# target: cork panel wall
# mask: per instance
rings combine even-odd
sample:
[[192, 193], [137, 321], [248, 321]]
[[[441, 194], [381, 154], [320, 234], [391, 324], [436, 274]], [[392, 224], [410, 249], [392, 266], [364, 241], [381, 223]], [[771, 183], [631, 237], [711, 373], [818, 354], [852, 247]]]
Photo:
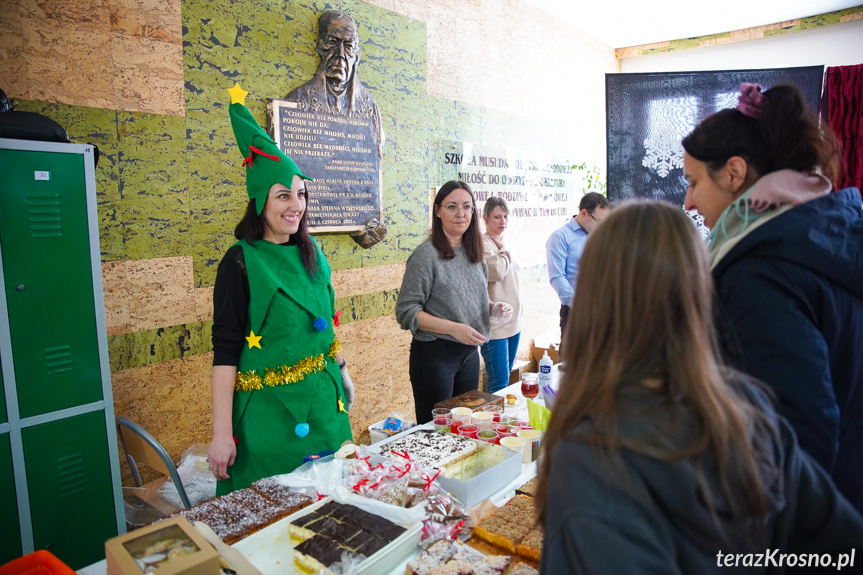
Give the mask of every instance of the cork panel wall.
[[355, 295], [397, 289], [400, 285], [405, 269], [405, 263], [337, 271], [333, 272], [331, 280], [335, 293], [336, 298], [348, 297]]
[[777, 23], [718, 34], [682, 39], [622, 48], [615, 50], [615, 55], [618, 60], [657, 53], [701, 47], [713, 46], [758, 39], [766, 37], [785, 34], [863, 19], [863, 6], [856, 6], [850, 8], [804, 18], [795, 19]]
[[355, 442], [369, 444], [368, 426], [385, 418], [392, 411], [398, 412], [415, 421], [413, 399], [408, 372], [409, 351], [411, 338], [410, 332], [401, 330], [392, 314], [368, 320], [354, 322], [337, 328], [337, 335], [344, 344], [342, 354], [348, 363], [349, 372], [355, 385], [357, 395], [355, 403], [350, 412], [350, 419]]
[[36, 100], [119, 110], [145, 111], [176, 115], [184, 113], [180, 2], [173, 0], [64, 0], [59, 2], [44, 0], [13, 0], [5, 2], [0, 22], [3, 32], [0, 36], [0, 77], [4, 77], [4, 88], [10, 95]]
[[173, 326], [212, 319], [212, 288], [193, 288], [192, 256], [173, 257], [104, 263], [102, 269], [108, 336], [153, 329], [163, 326]]

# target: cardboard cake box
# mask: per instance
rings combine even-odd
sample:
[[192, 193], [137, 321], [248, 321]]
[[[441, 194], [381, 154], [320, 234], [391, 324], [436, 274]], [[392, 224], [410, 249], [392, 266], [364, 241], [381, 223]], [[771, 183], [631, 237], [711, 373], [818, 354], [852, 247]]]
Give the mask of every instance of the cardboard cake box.
[[504, 396], [483, 392], [478, 390], [468, 392], [444, 401], [435, 404], [435, 408], [446, 408], [451, 409], [457, 407], [467, 407], [475, 410], [483, 407], [487, 405], [498, 405], [503, 407]]
[[[139, 561], [155, 566], [154, 575], [177, 575], [184, 574], [217, 575], [220, 570], [219, 554], [184, 517], [175, 517], [110, 539], [105, 543], [107, 575], [139, 575], [146, 571], [140, 566]], [[166, 559], [160, 563], [162, 556]]]
[[531, 359], [533, 364], [538, 365], [543, 356], [546, 351], [554, 364], [559, 363], [560, 359], [559, 355], [560, 339], [559, 331], [550, 331], [537, 335], [534, 339], [531, 345]]

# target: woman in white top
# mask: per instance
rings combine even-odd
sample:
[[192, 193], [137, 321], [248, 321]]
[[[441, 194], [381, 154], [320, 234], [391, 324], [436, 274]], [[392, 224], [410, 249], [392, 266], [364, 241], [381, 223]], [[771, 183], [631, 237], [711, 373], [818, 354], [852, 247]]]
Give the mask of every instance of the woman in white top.
[[518, 266], [503, 242], [503, 236], [508, 224], [509, 211], [506, 201], [499, 197], [490, 197], [485, 203], [483, 216], [486, 232], [483, 236], [484, 257], [488, 268], [488, 294], [491, 301], [509, 303], [513, 309], [512, 316], [506, 321], [492, 324], [490, 339], [480, 347], [488, 378], [487, 391], [491, 393], [498, 391], [508, 385], [509, 376], [515, 358], [522, 329], [522, 312], [520, 304], [518, 276]]

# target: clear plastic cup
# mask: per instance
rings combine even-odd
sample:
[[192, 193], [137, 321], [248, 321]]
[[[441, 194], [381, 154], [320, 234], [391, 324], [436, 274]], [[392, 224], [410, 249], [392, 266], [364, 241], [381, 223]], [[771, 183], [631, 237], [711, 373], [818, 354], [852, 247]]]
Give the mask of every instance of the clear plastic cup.
[[432, 421], [436, 424], [440, 423], [444, 423], [446, 418], [450, 416], [451, 410], [446, 408], [436, 408], [432, 410]]
[[453, 420], [469, 423], [471, 414], [472, 414], [472, 409], [467, 407], [456, 407], [451, 410], [451, 413]]
[[492, 429], [499, 432], [505, 432], [507, 431], [509, 427], [507, 424], [497, 423], [492, 425]]
[[477, 435], [479, 428], [476, 424], [466, 423], [459, 426], [459, 435], [473, 439], [477, 439]]
[[456, 434], [458, 434], [462, 422], [454, 418], [450, 420], [450, 432]]
[[490, 443], [495, 444], [499, 443], [499, 437], [497, 432], [490, 428], [481, 428], [477, 433], [477, 439]]
[[497, 423], [501, 421], [501, 417], [504, 411], [503, 407], [495, 405], [487, 405], [482, 408], [483, 412], [484, 411], [490, 412], [494, 414], [494, 422]]
[[448, 415], [444, 417], [439, 416], [434, 419], [434, 426], [435, 430], [445, 432], [451, 432], [452, 418]]
[[491, 428], [494, 418], [494, 414], [490, 412], [481, 411], [481, 410], [479, 411], [474, 411], [471, 416], [471, 423], [478, 425], [481, 428]]

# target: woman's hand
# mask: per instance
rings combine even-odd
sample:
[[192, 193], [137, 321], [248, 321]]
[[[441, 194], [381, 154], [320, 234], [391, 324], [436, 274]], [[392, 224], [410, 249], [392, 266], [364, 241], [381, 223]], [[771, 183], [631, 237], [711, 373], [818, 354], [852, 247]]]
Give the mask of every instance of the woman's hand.
[[208, 449], [207, 458], [210, 469], [218, 480], [228, 479], [230, 477], [227, 472], [227, 468], [233, 465], [236, 455], [236, 444], [230, 435], [225, 437], [214, 437]]
[[213, 439], [208, 449], [208, 461], [210, 469], [218, 480], [230, 478], [226, 469], [233, 464], [236, 456], [236, 446], [233, 435], [232, 416], [233, 391], [237, 370], [236, 366], [217, 365], [213, 367], [212, 374], [213, 409]]
[[456, 323], [455, 322], [450, 332], [450, 335], [457, 339], [461, 343], [467, 345], [475, 346], [483, 344], [486, 340], [484, 336], [466, 324]]
[[340, 368], [343, 392], [345, 396], [345, 408], [348, 412], [354, 403], [355, 393], [355, 388], [347, 369], [346, 361]]
[[513, 311], [513, 307], [505, 302], [499, 301], [494, 303], [490, 303], [490, 320], [492, 324], [504, 323], [508, 321], [512, 318]]
[[499, 239], [489, 235], [490, 236], [488, 236], [497, 247], [499, 249], [503, 249], [504, 247], [504, 243]]

